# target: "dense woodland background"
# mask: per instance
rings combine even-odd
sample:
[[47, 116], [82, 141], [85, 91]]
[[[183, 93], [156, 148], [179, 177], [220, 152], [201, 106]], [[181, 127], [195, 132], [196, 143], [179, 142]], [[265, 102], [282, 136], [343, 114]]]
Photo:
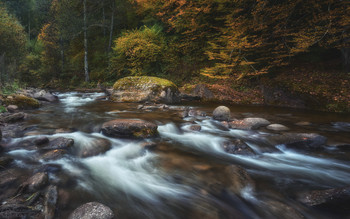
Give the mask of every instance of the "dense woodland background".
[[327, 100], [328, 108], [348, 110], [349, 94], [350, 49], [350, 5], [348, 1], [336, 0], [284, 0], [280, 1], [262, 0], [0, 0], [0, 82], [3, 90], [8, 86], [27, 86], [61, 88], [74, 88], [80, 86], [94, 86], [99, 82], [109, 85], [122, 77], [133, 75], [148, 75], [166, 78], [185, 88], [197, 83], [206, 83], [223, 93], [235, 91], [248, 91], [269, 86], [286, 87], [295, 92], [302, 92], [317, 96]]

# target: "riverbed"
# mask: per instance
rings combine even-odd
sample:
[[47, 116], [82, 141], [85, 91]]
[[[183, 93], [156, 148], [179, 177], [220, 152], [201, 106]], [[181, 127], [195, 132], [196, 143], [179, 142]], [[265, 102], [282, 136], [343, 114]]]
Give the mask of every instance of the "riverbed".
[[[110, 207], [118, 218], [333, 218], [346, 217], [350, 212], [350, 207], [310, 207], [300, 200], [310, 191], [348, 187], [350, 180], [350, 114], [341, 114], [262, 106], [251, 106], [229, 105], [232, 118], [239, 119], [250, 117], [259, 117], [288, 127], [289, 131], [273, 131], [263, 127], [256, 130], [243, 130], [226, 128], [211, 119], [212, 112], [219, 104], [203, 104], [196, 102], [170, 106], [165, 109], [142, 110], [137, 103], [116, 103], [99, 99], [102, 93], [86, 93], [72, 92], [57, 94], [60, 100], [58, 103], [43, 105], [40, 109], [27, 111], [28, 117], [22, 125], [27, 128], [22, 137], [13, 139], [8, 142], [6, 154], [15, 159], [12, 168], [21, 171], [24, 176], [31, 176], [45, 166], [58, 167], [47, 169], [50, 183], [57, 185], [59, 192], [59, 200], [56, 213], [57, 218], [66, 218], [75, 208], [89, 201], [97, 201]], [[104, 136], [100, 131], [104, 122], [118, 118], [146, 120], [158, 124], [159, 137], [150, 139], [121, 139]], [[38, 159], [34, 148], [17, 148], [18, 142], [44, 135], [50, 139], [61, 137], [74, 139], [73, 149], [60, 159], [49, 161]], [[290, 148], [283, 144], [271, 144], [270, 137], [285, 133], [317, 133], [327, 138], [327, 144], [316, 150]], [[85, 158], [79, 157], [77, 151], [85, 147], [94, 147], [97, 138], [111, 143], [111, 149], [102, 154]], [[238, 139], [246, 143], [254, 153], [250, 155], [227, 153], [222, 146], [226, 142], [233, 141]], [[239, 183], [232, 181], [229, 169], [233, 166], [244, 170]], [[189, 108], [203, 113], [193, 116], [183, 117], [180, 113]], [[191, 129], [192, 125], [200, 126], [200, 130], [195, 131]], [[6, 189], [15, 189], [18, 185], [14, 184]]]

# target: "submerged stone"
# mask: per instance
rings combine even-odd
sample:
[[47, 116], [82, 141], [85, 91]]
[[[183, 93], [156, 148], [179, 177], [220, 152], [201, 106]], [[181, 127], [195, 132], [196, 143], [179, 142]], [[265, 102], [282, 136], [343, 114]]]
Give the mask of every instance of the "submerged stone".
[[283, 144], [287, 147], [297, 149], [318, 149], [323, 146], [326, 145], [327, 139], [327, 138], [318, 134], [314, 133], [285, 133], [281, 135], [277, 135], [269, 136], [268, 139], [272, 144], [276, 145]]
[[108, 207], [100, 203], [96, 202], [89, 202], [91, 203], [87, 203], [79, 207], [70, 214], [68, 218], [71, 219], [110, 219], [114, 218], [114, 214], [112, 210]]
[[324, 209], [350, 212], [350, 207], [348, 203], [349, 203], [350, 199], [350, 187], [348, 186], [349, 187], [338, 188], [323, 190], [317, 190], [302, 194], [301, 194], [299, 199], [300, 201], [308, 206], [317, 207]]
[[80, 149], [79, 154], [80, 157], [84, 157], [84, 158], [98, 155], [103, 153], [107, 151], [111, 148], [111, 142], [106, 139], [101, 138], [97, 138], [92, 141], [91, 144], [85, 145], [82, 146], [84, 147]]

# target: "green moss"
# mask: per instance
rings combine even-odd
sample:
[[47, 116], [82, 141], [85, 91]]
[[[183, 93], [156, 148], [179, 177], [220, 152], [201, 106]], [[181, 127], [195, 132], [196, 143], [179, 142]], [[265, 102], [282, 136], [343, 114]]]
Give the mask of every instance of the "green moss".
[[154, 128], [144, 128], [137, 132], [134, 132], [133, 135], [135, 138], [146, 138], [153, 137], [158, 135], [157, 128], [153, 129]]
[[7, 111], [5, 107], [4, 106], [0, 106], [0, 113], [3, 113]]
[[21, 109], [30, 109], [39, 108], [40, 104], [37, 100], [26, 96], [18, 95], [11, 95], [10, 97], [6, 98], [4, 102], [5, 102], [6, 105], [15, 105], [19, 107]]
[[116, 90], [123, 90], [133, 88], [138, 89], [142, 89], [146, 87], [150, 87], [153, 91], [158, 91], [165, 88], [169, 88], [173, 90], [177, 89], [177, 86], [172, 82], [168, 80], [156, 77], [142, 76], [134, 76], [132, 77], [126, 77], [119, 80], [114, 84], [113, 89]]

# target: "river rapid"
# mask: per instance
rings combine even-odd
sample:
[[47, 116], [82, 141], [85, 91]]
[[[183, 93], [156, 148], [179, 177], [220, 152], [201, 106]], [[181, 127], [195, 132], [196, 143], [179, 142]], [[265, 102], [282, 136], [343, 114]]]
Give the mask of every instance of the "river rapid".
[[[59, 193], [56, 218], [65, 218], [78, 206], [91, 201], [97, 201], [110, 207], [118, 218], [346, 218], [350, 213], [350, 208], [321, 206], [311, 207], [300, 201], [310, 191], [347, 187], [350, 183], [350, 115], [258, 106], [229, 106], [232, 118], [241, 119], [248, 117], [258, 117], [289, 127], [288, 133], [317, 133], [328, 138], [321, 150], [297, 150], [284, 145], [271, 143], [270, 137], [282, 133], [262, 128], [255, 130], [226, 129], [211, 119], [212, 112], [219, 105], [213, 104], [187, 103], [185, 105], [171, 106], [166, 110], [140, 110], [137, 103], [116, 103], [95, 99], [104, 94], [71, 92], [57, 94], [60, 100], [58, 103], [44, 105], [40, 109], [28, 111], [28, 117], [24, 123], [26, 131], [21, 138], [12, 139], [8, 144], [6, 154], [14, 158], [13, 167], [21, 171], [24, 176], [30, 176], [46, 165], [50, 183], [57, 185]], [[111, 138], [103, 135], [100, 131], [102, 123], [118, 118], [141, 119], [158, 124], [159, 138], [135, 140]], [[16, 147], [17, 143], [43, 135], [51, 139], [62, 137], [74, 139], [73, 149], [59, 159], [51, 161], [36, 158], [34, 149]], [[100, 155], [84, 158], [77, 156], [81, 149], [95, 146], [97, 139], [103, 139], [111, 144], [111, 149]], [[253, 155], [226, 153], [222, 146], [225, 142], [240, 139], [252, 149]], [[187, 106], [206, 113], [207, 115], [184, 117], [179, 115]], [[233, 166], [243, 168], [244, 173], [233, 180], [228, 169]], [[190, 130], [193, 123], [201, 127], [200, 131]], [[144, 147], [145, 144], [154, 144], [152, 148]], [[19, 186], [14, 184], [13, 189]]]

